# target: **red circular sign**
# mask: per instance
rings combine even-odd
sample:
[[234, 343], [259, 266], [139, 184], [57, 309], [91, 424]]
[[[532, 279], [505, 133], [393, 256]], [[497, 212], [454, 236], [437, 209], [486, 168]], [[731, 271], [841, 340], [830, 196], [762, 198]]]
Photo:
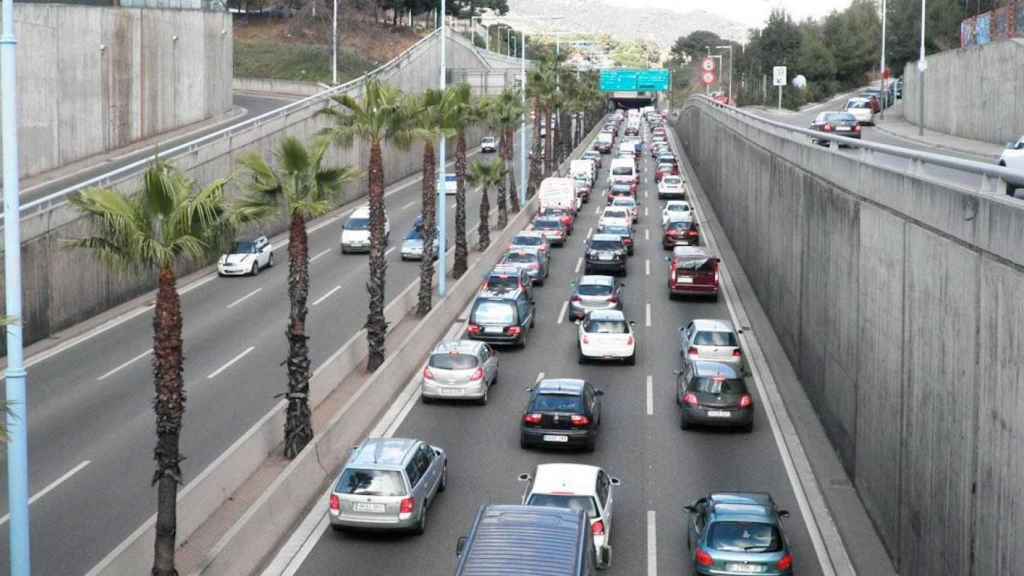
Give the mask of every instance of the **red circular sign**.
[[716, 77], [715, 72], [704, 72], [702, 75], [702, 82], [706, 85], [710, 85], [715, 83]]

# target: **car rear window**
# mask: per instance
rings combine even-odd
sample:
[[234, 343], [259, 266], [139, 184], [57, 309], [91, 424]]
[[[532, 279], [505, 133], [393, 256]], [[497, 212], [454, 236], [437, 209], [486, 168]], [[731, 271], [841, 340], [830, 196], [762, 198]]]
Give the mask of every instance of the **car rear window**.
[[665, 177], [662, 182], [666, 185], [670, 185], [673, 186], [677, 185], [681, 185], [682, 181], [681, 178], [675, 177]]
[[369, 227], [369, 218], [350, 218], [345, 225], [345, 229], [352, 230], [367, 230]]
[[699, 331], [694, 337], [694, 344], [702, 346], [725, 346], [732, 347], [737, 346], [735, 334], [731, 332], [717, 331]]
[[613, 175], [632, 175], [634, 171], [633, 168], [620, 166], [613, 169]]
[[513, 241], [513, 245], [528, 246], [539, 246], [543, 244], [543, 240], [541, 237], [527, 236], [516, 236]]
[[530, 506], [542, 506], [569, 509], [575, 511], [583, 511], [587, 514], [589, 518], [595, 518], [597, 515], [596, 505], [593, 497], [576, 495], [538, 494], [536, 493], [531, 495], [527, 503]]
[[622, 248], [622, 244], [621, 240], [608, 240], [603, 239], [599, 240], [591, 240], [590, 246], [592, 250], [601, 251], [618, 250]]
[[499, 275], [495, 274], [490, 276], [487, 283], [487, 289], [495, 291], [507, 291], [519, 288], [520, 279], [518, 277], [506, 274]]
[[603, 214], [604, 217], [613, 218], [618, 218], [623, 219], [627, 217], [627, 212], [624, 210], [607, 210], [607, 208]]
[[676, 268], [694, 272], [705, 273], [710, 273], [715, 271], [716, 264], [714, 259], [710, 258], [688, 258], [684, 259], [676, 259]]
[[690, 207], [686, 204], [668, 204], [665, 209], [669, 212], [690, 212]]
[[579, 413], [584, 412], [582, 397], [562, 394], [537, 394], [535, 397], [531, 407], [531, 411], [542, 412], [556, 412]]
[[536, 254], [527, 252], [513, 252], [505, 255], [503, 262], [508, 263], [534, 263], [538, 261], [538, 258]]
[[686, 220], [677, 220], [670, 222], [667, 226], [667, 230], [687, 231], [691, 229], [696, 227], [696, 223], [692, 221]]
[[712, 394], [742, 394], [746, 392], [746, 388], [742, 379], [730, 379], [719, 377], [696, 377], [692, 380], [691, 387], [700, 392]]
[[709, 547], [716, 550], [727, 551], [772, 552], [781, 550], [782, 543], [779, 531], [775, 525], [756, 522], [721, 521], [712, 523], [709, 529], [707, 540]]
[[613, 290], [612, 286], [600, 284], [580, 284], [577, 289], [578, 294], [585, 296], [601, 296], [610, 295]]
[[486, 301], [478, 303], [473, 313], [473, 321], [478, 324], [509, 324], [513, 322], [515, 310], [513, 305], [509, 302]]
[[375, 496], [401, 496], [405, 494], [404, 483], [400, 472], [391, 470], [374, 470], [347, 468], [335, 486], [335, 492], [345, 494]]
[[544, 230], [551, 229], [561, 229], [562, 226], [560, 222], [548, 220], [538, 220], [533, 223], [533, 227], [536, 229], [540, 229]]
[[474, 355], [458, 353], [442, 353], [431, 355], [429, 362], [430, 367], [446, 370], [464, 370], [476, 368], [479, 363], [478, 358]]
[[615, 206], [623, 206], [634, 207], [636, 204], [635, 200], [630, 196], [621, 196], [614, 199], [612, 204]]
[[612, 334], [625, 334], [628, 332], [626, 323], [618, 320], [590, 320], [584, 329], [589, 333]]

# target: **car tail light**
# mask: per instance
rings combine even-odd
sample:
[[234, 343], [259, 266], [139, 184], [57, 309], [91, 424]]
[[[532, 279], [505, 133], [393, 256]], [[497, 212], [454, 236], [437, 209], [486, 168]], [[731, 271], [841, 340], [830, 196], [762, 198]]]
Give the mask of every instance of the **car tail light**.
[[506, 329], [507, 334], [511, 336], [516, 336], [521, 335], [522, 331], [521, 327], [517, 326], [511, 326]]
[[737, 348], [733, 350], [732, 355], [733, 358], [739, 358], [742, 356], [742, 352], [740, 348]]
[[861, 128], [859, 124], [855, 124], [853, 128], [853, 131], [856, 132], [860, 132], [861, 130]]
[[577, 415], [573, 414], [575, 415], [571, 415], [571, 425], [578, 427], [586, 426], [590, 424], [590, 420], [587, 416], [583, 415]]
[[695, 558], [697, 563], [702, 566], [712, 566], [714, 562], [713, 558], [702, 548], [698, 547], [696, 553]]
[[674, 237], [678, 235], [678, 230], [674, 229], [672, 229], [668, 231], [665, 233], [669, 236], [673, 236]]
[[528, 424], [535, 425], [541, 424], [542, 420], [542, 414], [534, 413], [524, 415], [523, 419], [524, 423]]
[[698, 355], [698, 349], [694, 346], [690, 346], [687, 351], [687, 355], [691, 357], [697, 357]]
[[424, 367], [423, 374], [423, 378], [431, 380], [434, 379], [434, 376], [428, 365], [428, 367]]
[[627, 340], [627, 345], [631, 346], [633, 345], [635, 341], [633, 336], [631, 335], [630, 335]]
[[583, 302], [581, 296], [577, 295], [572, 297], [572, 302], [577, 303]]
[[778, 561], [777, 565], [777, 569], [781, 571], [790, 570], [792, 566], [793, 560], [792, 554], [788, 553], [782, 558]]
[[692, 237], [697, 237], [698, 235], [698, 231], [695, 229], [690, 229], [687, 234]]
[[608, 299], [608, 303], [613, 305], [618, 303], [618, 299], [613, 297]]
[[831, 124], [827, 123], [826, 123], [823, 128], [824, 131], [828, 132], [832, 131], [832, 127]]
[[598, 520], [592, 524], [592, 535], [605, 535], [605, 528], [603, 520]]
[[692, 406], [698, 406], [699, 402], [695, 394], [691, 392], [687, 392], [682, 399], [683, 403]]
[[330, 511], [336, 514], [340, 512], [340, 498], [335, 494], [330, 495]]
[[745, 394], [740, 397], [739, 408], [746, 408], [752, 406], [752, 399], [749, 394]]
[[408, 515], [412, 513], [415, 507], [415, 498], [410, 497], [402, 499], [400, 506], [400, 514]]
[[471, 376], [469, 380], [474, 381], [482, 380], [484, 377], [484, 373], [483, 369], [478, 367]]
[[474, 324], [470, 324], [467, 329], [468, 333], [472, 335], [477, 335], [481, 333], [481, 327], [478, 325]]

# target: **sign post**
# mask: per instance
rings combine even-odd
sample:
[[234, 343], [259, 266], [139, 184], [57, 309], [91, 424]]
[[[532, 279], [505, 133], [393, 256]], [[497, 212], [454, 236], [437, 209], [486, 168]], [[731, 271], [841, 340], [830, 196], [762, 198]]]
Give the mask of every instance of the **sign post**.
[[773, 86], [778, 87], [778, 109], [781, 110], [782, 104], [783, 87], [787, 84], [787, 66], [773, 66]]

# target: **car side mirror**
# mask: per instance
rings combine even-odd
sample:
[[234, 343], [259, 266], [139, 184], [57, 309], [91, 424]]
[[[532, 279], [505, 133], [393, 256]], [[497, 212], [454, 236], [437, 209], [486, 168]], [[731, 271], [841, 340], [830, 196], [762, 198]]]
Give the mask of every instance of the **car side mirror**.
[[522, 473], [518, 475], [518, 480], [521, 482], [527, 482], [531, 480], [530, 474], [526, 473]]
[[780, 510], [776, 513], [781, 517], [783, 518], [787, 518], [791, 515], [790, 514], [788, 510]]
[[671, 257], [669, 256], [664, 256], [664, 260], [667, 262], [669, 262], [671, 261]]
[[686, 505], [682, 508], [686, 511], [692, 514], [696, 514], [697, 510], [695, 506], [693, 505]]
[[616, 477], [612, 477], [611, 479], [610, 477], [610, 483], [612, 486], [616, 486], [616, 487], [621, 485], [621, 481], [620, 479]]
[[467, 541], [467, 537], [459, 537], [457, 541], [456, 550], [456, 556], [461, 557], [464, 551]]
[[594, 395], [597, 396], [602, 396], [604, 395], [604, 391], [602, 390], [594, 390]]
[[673, 369], [673, 374], [677, 376], [683, 373], [681, 369], [675, 369], [674, 371]]

